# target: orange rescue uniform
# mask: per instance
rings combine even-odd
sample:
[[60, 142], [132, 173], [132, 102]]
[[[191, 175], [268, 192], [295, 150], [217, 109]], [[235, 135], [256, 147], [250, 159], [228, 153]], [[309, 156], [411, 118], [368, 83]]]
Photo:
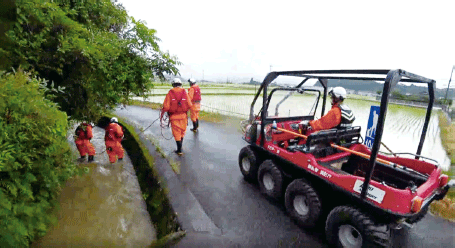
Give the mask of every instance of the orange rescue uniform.
[[[187, 126], [187, 111], [181, 112], [169, 113], [170, 117], [169, 118], [172, 130], [173, 135], [176, 141], [181, 141], [185, 135]], [[177, 100], [172, 97], [182, 96], [183, 104], [187, 103], [187, 106], [191, 108], [192, 104], [185, 89], [180, 87], [175, 87], [170, 90], [166, 96], [163, 104], [163, 108], [161, 113], [161, 117], [165, 112], [168, 112], [171, 108], [171, 102]]]
[[76, 133], [77, 137], [75, 141], [78, 150], [81, 156], [81, 157], [86, 156], [87, 152], [89, 156], [94, 156], [95, 154], [95, 149], [93, 145], [91, 144], [90, 140], [93, 136], [92, 128], [91, 124], [83, 123], [76, 129]]
[[198, 90], [199, 94], [199, 99], [200, 97], [200, 89], [198, 85], [195, 84], [189, 88], [188, 93], [189, 98], [192, 104], [192, 106], [190, 109], [190, 117], [193, 122], [195, 122], [199, 119], [200, 105], [200, 100], [196, 100], [194, 99], [195, 91]]
[[122, 159], [124, 155], [124, 151], [122, 145], [121, 146], [121, 141], [123, 137], [123, 130], [121, 126], [116, 123], [111, 123], [104, 129], [106, 130], [105, 135], [105, 139], [106, 151], [108, 154], [110, 163], [115, 163], [116, 161], [116, 156], [118, 156], [118, 159]]
[[341, 110], [338, 104], [334, 104], [327, 114], [322, 117], [318, 120], [314, 120], [309, 122], [310, 125], [314, 131], [324, 130], [333, 128], [337, 126], [341, 123]]

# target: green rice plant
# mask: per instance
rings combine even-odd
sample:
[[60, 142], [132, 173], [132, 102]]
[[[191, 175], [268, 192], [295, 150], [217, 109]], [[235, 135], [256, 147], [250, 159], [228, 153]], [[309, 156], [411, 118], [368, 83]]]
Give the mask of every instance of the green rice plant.
[[442, 144], [448, 155], [451, 161], [451, 165], [455, 165], [455, 124], [451, 123], [448, 123], [448, 121], [444, 114], [440, 111], [438, 111], [439, 123], [440, 131], [441, 129], [440, 135]]

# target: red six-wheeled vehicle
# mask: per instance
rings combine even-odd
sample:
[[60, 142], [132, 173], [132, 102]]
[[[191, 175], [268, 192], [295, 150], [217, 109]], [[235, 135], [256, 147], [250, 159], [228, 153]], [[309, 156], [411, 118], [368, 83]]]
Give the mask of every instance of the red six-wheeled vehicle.
[[[249, 123], [246, 127], [244, 139], [250, 144], [240, 151], [239, 158], [240, 169], [246, 180], [257, 180], [261, 191], [268, 197], [278, 199], [284, 197], [285, 206], [290, 216], [302, 227], [311, 227], [320, 221], [325, 221], [326, 237], [330, 244], [341, 247], [390, 246], [390, 228], [399, 228], [403, 225], [412, 225], [424, 217], [432, 201], [442, 199], [454, 182], [443, 175], [436, 161], [420, 155], [429, 123], [434, 97], [434, 81], [402, 70], [317, 70], [315, 71], [292, 71], [272, 72], [267, 75], [257, 93], [251, 106]], [[292, 94], [312, 93], [317, 98], [313, 106], [316, 111], [321, 94], [323, 99], [321, 117], [324, 113], [329, 83], [330, 79], [339, 80], [370, 80], [384, 82], [382, 97], [374, 142], [371, 150], [363, 144], [359, 126], [310, 132], [298, 123], [315, 118], [315, 111], [309, 115], [283, 116], [278, 115], [279, 106]], [[387, 109], [389, 95], [393, 87], [400, 81], [427, 84], [430, 99], [420, 140], [417, 151], [411, 158], [402, 153], [391, 156], [379, 152]], [[268, 86], [279, 76], [288, 76], [299, 77], [303, 79], [296, 87], [277, 88], [268, 92]], [[280, 91], [290, 92], [276, 106], [276, 116], [268, 115], [273, 96]], [[257, 116], [253, 116], [254, 104], [262, 93], [262, 108]], [[322, 85], [322, 90], [302, 86], [310, 79], [315, 80]]]

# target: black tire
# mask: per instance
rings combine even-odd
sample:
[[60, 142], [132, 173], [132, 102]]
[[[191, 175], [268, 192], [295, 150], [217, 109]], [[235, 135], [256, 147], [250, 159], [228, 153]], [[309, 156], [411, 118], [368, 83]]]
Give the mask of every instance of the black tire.
[[416, 223], [423, 219], [426, 215], [427, 214], [429, 209], [429, 205], [428, 205], [423, 209], [418, 213], [418, 214], [413, 217], [410, 218], [406, 220], [407, 223], [412, 224]]
[[278, 199], [282, 196], [283, 192], [283, 175], [280, 169], [274, 164], [272, 160], [265, 160], [259, 167], [258, 176], [258, 180], [261, 193], [273, 199]]
[[238, 160], [239, 164], [240, 170], [244, 177], [246, 181], [253, 181], [257, 179], [257, 174], [259, 165], [259, 161], [257, 157], [257, 154], [252, 150], [250, 146], [245, 146], [247, 147], [242, 148], [239, 154]]
[[316, 192], [309, 183], [302, 179], [296, 179], [290, 183], [286, 190], [285, 195], [285, 205], [288, 213], [294, 221], [296, 221], [298, 225], [306, 228], [315, 226], [315, 225], [319, 218], [321, 213], [321, 202], [319, 197]]
[[347, 206], [338, 206], [331, 211], [327, 219], [325, 230], [328, 243], [337, 247], [390, 247], [390, 230], [387, 224], [377, 224], [366, 214], [353, 207]]

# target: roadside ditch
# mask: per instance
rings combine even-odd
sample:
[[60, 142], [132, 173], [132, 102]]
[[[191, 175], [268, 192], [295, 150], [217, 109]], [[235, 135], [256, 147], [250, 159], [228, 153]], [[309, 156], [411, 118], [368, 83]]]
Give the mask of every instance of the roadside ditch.
[[[148, 212], [157, 232], [157, 241], [151, 244], [152, 247], [159, 247], [174, 242], [185, 235], [178, 221], [177, 216], [170, 203], [168, 197], [168, 190], [167, 190], [154, 166], [156, 161], [145, 146], [141, 142], [136, 129], [121, 118], [119, 118], [119, 124], [123, 127], [124, 133], [124, 139], [122, 142], [123, 147], [128, 154], [133, 165], [141, 189], [142, 195], [146, 203]], [[110, 117], [103, 117], [98, 121], [97, 126], [104, 128], [109, 123]]]

